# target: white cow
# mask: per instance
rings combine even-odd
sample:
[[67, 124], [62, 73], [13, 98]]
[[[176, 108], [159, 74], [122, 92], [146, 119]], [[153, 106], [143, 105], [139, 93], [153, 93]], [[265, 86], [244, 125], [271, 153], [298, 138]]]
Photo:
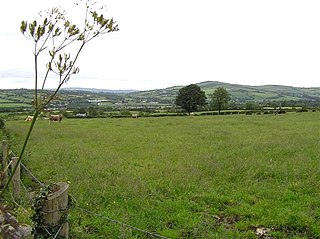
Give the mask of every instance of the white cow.
[[26, 116], [28, 117], [24, 120], [27, 122], [31, 122], [33, 120], [33, 116]]

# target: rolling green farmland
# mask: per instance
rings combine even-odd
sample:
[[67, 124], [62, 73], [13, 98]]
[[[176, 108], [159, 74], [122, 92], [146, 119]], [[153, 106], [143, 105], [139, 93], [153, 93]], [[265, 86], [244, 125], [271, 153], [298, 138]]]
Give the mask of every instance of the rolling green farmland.
[[22, 103], [4, 103], [0, 105], [0, 108], [19, 108], [26, 107], [30, 108], [30, 105]]
[[[268, 228], [270, 238], [320, 238], [320, 157], [320, 112], [312, 113], [291, 113], [284, 115], [251, 115], [182, 117], [103, 119], [65, 119], [60, 123], [49, 125], [47, 120], [38, 120], [23, 161], [42, 181], [47, 183], [61, 181], [70, 182], [71, 193], [79, 201], [79, 206], [103, 215], [170, 238], [257, 238], [256, 228]], [[147, 238], [142, 233], [113, 224], [101, 218], [82, 212], [75, 207], [70, 213], [71, 235], [75, 238]], [[29, 123], [22, 121], [8, 121], [6, 126], [9, 130], [14, 147], [17, 152], [27, 131]]]
[[5, 99], [1, 99], [0, 97], [0, 102], [1, 104], [6, 103], [15, 103], [13, 101]]
[[[125, 108], [142, 109], [157, 109], [170, 108], [175, 106], [174, 102], [178, 92], [183, 86], [174, 86], [169, 88], [144, 91], [116, 91], [99, 89], [81, 88], [67, 88], [61, 89], [58, 97], [47, 108], [74, 110], [74, 109], [94, 107], [95, 108], [113, 108], [117, 110]], [[320, 103], [320, 87], [306, 88], [276, 85], [254, 86], [232, 84], [214, 81], [196, 83], [206, 94], [208, 103], [210, 100], [210, 95], [215, 91], [217, 87], [223, 87], [227, 89], [231, 95], [230, 109], [243, 109], [245, 104], [248, 102], [263, 106], [283, 107], [290, 106], [300, 107], [305, 106], [313, 108], [319, 107]], [[29, 89], [20, 89], [0, 90], [0, 107], [2, 98], [16, 103], [28, 104], [23, 107], [30, 109], [34, 91]], [[21, 107], [12, 105], [12, 109]], [[45, 95], [51, 91], [44, 91]], [[8, 111], [8, 109], [1, 109], [4, 111]]]

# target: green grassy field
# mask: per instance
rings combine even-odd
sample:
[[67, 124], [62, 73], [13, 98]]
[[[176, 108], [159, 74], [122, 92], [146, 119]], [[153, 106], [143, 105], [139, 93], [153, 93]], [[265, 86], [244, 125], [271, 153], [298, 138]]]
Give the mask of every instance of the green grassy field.
[[[251, 115], [146, 118], [132, 119], [64, 119], [61, 124], [50, 125], [44, 120], [38, 120], [23, 162], [43, 181], [47, 183], [61, 181], [70, 182], [71, 193], [79, 201], [79, 207], [86, 208], [97, 213], [170, 238], [257, 238], [256, 228], [268, 228], [270, 238], [320, 238], [320, 159], [320, 113], [312, 113], [292, 113], [284, 115]], [[71, 238], [148, 238], [142, 233], [113, 224], [101, 218], [80, 211], [76, 208], [70, 211]], [[8, 121], [7, 124], [15, 150], [18, 151], [29, 124], [23, 121]]]
[[0, 98], [0, 104], [7, 103], [15, 103], [11, 100], [9, 100]]
[[0, 108], [20, 108], [25, 107], [30, 108], [30, 105], [29, 104], [21, 103], [11, 103], [5, 102], [7, 103], [1, 103], [0, 101]]

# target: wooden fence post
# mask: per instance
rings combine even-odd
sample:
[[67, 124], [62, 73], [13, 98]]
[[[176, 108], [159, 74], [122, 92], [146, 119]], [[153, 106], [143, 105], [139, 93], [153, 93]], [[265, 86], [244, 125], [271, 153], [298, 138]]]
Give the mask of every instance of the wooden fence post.
[[3, 156], [1, 160], [2, 162], [2, 169], [1, 178], [0, 187], [3, 188], [5, 186], [8, 174], [5, 170], [7, 168], [8, 160], [7, 162], [8, 150], [8, 144], [6, 140], [3, 140], [2, 143], [2, 150]]
[[[20, 162], [17, 167], [17, 169], [12, 178], [13, 188], [13, 195], [15, 200], [18, 201], [20, 200]], [[12, 160], [12, 171], [16, 166], [19, 159], [19, 157], [13, 157]]]
[[[46, 202], [43, 208], [44, 216], [44, 221], [45, 225], [52, 226], [61, 226], [61, 229], [59, 233], [59, 236], [63, 237], [68, 238], [69, 226], [67, 219], [68, 215], [68, 192], [69, 186], [67, 183], [61, 182], [57, 182], [59, 183], [56, 183], [52, 193], [49, 194]], [[62, 219], [63, 219], [62, 225], [58, 225], [60, 224]]]

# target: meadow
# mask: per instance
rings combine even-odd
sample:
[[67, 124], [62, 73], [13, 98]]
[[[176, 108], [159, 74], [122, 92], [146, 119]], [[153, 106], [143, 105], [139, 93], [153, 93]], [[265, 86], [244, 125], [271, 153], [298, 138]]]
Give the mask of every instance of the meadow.
[[[39, 119], [32, 135], [23, 161], [41, 181], [48, 183], [62, 181], [70, 183], [70, 192], [77, 200], [77, 205], [70, 213], [71, 238], [149, 238], [142, 233], [110, 222], [102, 218], [78, 210], [77, 207], [84, 208], [102, 215], [169, 238], [258, 238], [257, 229], [267, 229], [263, 236], [273, 238], [320, 238], [320, 161], [320, 112], [290, 113], [283, 115], [233, 115], [180, 117], [100, 119], [64, 119], [61, 124], [48, 125], [48, 121]], [[14, 151], [18, 152], [30, 123], [22, 121], [7, 121], [6, 125]]]
[[19, 108], [26, 107], [30, 108], [30, 105], [23, 103], [9, 103], [11, 102], [3, 103], [3, 105], [1, 101], [0, 104], [1, 102], [0, 109], [3, 108]]

